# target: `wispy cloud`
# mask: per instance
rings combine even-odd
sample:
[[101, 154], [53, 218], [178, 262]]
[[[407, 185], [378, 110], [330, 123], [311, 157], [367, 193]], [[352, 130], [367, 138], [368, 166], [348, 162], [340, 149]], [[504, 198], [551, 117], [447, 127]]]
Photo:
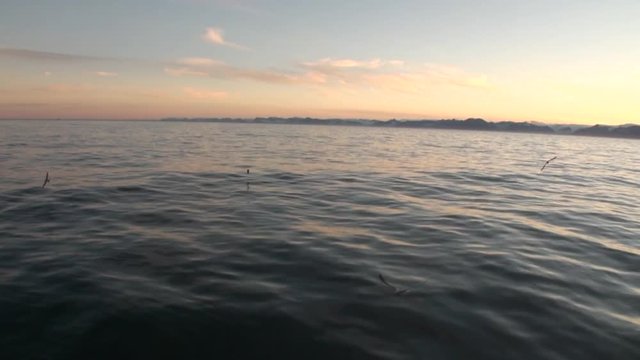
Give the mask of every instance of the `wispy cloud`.
[[451, 65], [426, 63], [427, 64], [411, 64], [401, 60], [395, 60], [372, 59], [366, 60], [325, 58], [314, 61], [304, 62], [288, 70], [272, 69], [243, 68], [229, 65], [217, 60], [208, 58], [187, 58], [179, 60], [164, 70], [168, 75], [180, 77], [207, 77], [223, 79], [241, 79], [276, 84], [309, 85], [316, 85], [352, 91], [356, 91], [361, 88], [408, 93], [423, 93], [435, 87], [448, 86], [482, 89], [490, 88], [492, 84], [486, 75], [469, 72]]
[[189, 58], [184, 58], [179, 60], [178, 63], [183, 65], [190, 66], [212, 66], [224, 64], [222, 62], [214, 59], [209, 58], [195, 57], [191, 57]]
[[98, 76], [99, 77], [109, 78], [112, 77], [117, 77], [118, 75], [118, 73], [112, 72], [99, 71], [94, 74]]
[[304, 67], [316, 69], [327, 72], [334, 70], [373, 70], [385, 68], [399, 68], [404, 66], [405, 62], [401, 60], [383, 60], [378, 58], [366, 60], [361, 60], [345, 58], [338, 59], [328, 58], [324, 58], [319, 60], [306, 62], [301, 63]]
[[115, 58], [101, 57], [72, 54], [70, 54], [22, 49], [14, 48], [0, 48], [0, 57], [5, 58], [10, 58], [23, 60], [38, 61], [70, 62], [83, 61], [107, 61], [116, 60]]
[[183, 92], [189, 97], [196, 100], [210, 100], [215, 101], [224, 99], [228, 98], [229, 94], [224, 91], [213, 91], [209, 90], [197, 89], [191, 87], [183, 88]]
[[87, 92], [95, 90], [95, 87], [86, 84], [68, 83], [57, 83], [38, 87], [36, 87], [29, 90], [39, 93], [60, 94], [86, 94]]
[[186, 67], [165, 67], [164, 71], [167, 75], [175, 77], [208, 77], [210, 76], [209, 72], [196, 70], [190, 67]]
[[263, 69], [243, 68], [226, 64], [218, 60], [207, 58], [184, 58], [165, 68], [165, 73], [171, 76], [180, 77], [208, 77], [222, 79], [239, 79], [252, 80], [260, 82], [282, 84], [303, 84], [324, 83], [326, 80], [326, 75], [313, 71], [300, 72], [299, 70], [289, 71], [285, 71], [277, 69]]
[[385, 65], [387, 63], [379, 59], [364, 60], [344, 59], [340, 59], [324, 58], [316, 61], [304, 62], [303, 65], [310, 68], [315, 68], [327, 70], [328, 69], [377, 69]]
[[217, 45], [225, 46], [240, 50], [247, 50], [249, 49], [245, 46], [229, 41], [224, 38], [224, 32], [221, 28], [208, 27], [202, 36], [204, 40], [210, 43]]
[[227, 8], [249, 13], [261, 15], [272, 14], [265, 9], [258, 6], [258, 0], [176, 0], [184, 3], [188, 3], [194, 5], [208, 5], [221, 6]]
[[212, 77], [213, 71], [228, 67], [223, 62], [215, 59], [199, 57], [190, 57], [188, 58], [183, 58], [173, 63], [169, 64], [169, 66], [165, 67], [164, 72], [168, 75], [176, 77]]
[[365, 60], [324, 58], [316, 61], [304, 62], [300, 65], [306, 69], [325, 75], [328, 83], [334, 82], [346, 86], [365, 86], [378, 89], [406, 92], [420, 92], [431, 86], [456, 86], [474, 88], [487, 88], [491, 87], [490, 81], [486, 75], [472, 73], [455, 66], [442, 64], [410, 64], [402, 60], [387, 60], [377, 59]]
[[423, 72], [435, 81], [468, 87], [483, 88], [488, 88], [492, 86], [486, 74], [482, 74], [470, 73], [458, 67], [449, 65], [427, 63], [423, 65]]

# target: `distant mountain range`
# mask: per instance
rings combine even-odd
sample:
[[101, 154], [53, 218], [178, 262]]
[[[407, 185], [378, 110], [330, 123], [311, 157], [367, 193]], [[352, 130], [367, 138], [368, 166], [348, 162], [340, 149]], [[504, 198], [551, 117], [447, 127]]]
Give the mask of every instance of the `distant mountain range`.
[[450, 119], [434, 120], [398, 120], [394, 119], [386, 121], [365, 119], [324, 119], [293, 117], [289, 118], [271, 117], [258, 117], [253, 119], [229, 118], [165, 118], [160, 121], [197, 122], [237, 123], [282, 124], [323, 125], [358, 126], [414, 128], [426, 128], [468, 130], [495, 131], [575, 135], [626, 138], [640, 138], [640, 126], [631, 124], [618, 126], [610, 126], [596, 125], [591, 127], [578, 125], [548, 125], [539, 123], [506, 121], [500, 122], [490, 122], [480, 118], [469, 118], [465, 120]]

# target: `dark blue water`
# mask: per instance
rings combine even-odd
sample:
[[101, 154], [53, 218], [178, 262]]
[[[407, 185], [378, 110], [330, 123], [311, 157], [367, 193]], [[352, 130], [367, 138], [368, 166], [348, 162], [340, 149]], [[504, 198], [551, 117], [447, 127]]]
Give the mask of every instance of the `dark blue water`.
[[[639, 141], [626, 140], [480, 132], [342, 127], [133, 122], [4, 122], [0, 122], [0, 359], [640, 359], [640, 162]], [[399, 295], [379, 280], [380, 273], [391, 285], [407, 291]], [[545, 159], [558, 155], [543, 172], [539, 171]], [[48, 170], [52, 181], [43, 189], [42, 182]]]

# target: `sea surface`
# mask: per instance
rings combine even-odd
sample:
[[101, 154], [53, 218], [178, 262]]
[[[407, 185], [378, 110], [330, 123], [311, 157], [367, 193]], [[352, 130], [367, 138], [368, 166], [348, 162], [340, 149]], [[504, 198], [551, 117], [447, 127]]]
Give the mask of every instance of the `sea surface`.
[[[0, 359], [566, 359], [640, 359], [640, 142], [634, 140], [446, 130], [279, 125], [147, 122], [0, 121]], [[541, 172], [540, 167], [551, 157], [558, 156]], [[47, 171], [51, 182], [41, 187]]]

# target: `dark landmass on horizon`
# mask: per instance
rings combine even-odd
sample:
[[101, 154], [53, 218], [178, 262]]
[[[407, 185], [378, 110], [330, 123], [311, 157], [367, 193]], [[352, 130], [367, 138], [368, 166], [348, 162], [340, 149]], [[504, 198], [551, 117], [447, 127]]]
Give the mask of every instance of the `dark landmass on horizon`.
[[499, 122], [490, 122], [480, 118], [469, 118], [465, 120], [450, 119], [434, 120], [398, 120], [394, 119], [385, 121], [381, 120], [361, 119], [341, 119], [337, 118], [327, 119], [321, 119], [305, 117], [292, 117], [288, 118], [274, 117], [257, 117], [252, 119], [244, 118], [165, 118], [160, 121], [189, 122], [238, 123], [255, 124], [284, 124], [317, 125], [359, 126], [382, 127], [415, 128], [492, 131], [573, 135], [640, 139], [640, 126], [631, 124], [627, 125], [614, 126], [596, 125], [592, 126], [572, 125], [550, 125], [537, 123], [505, 121]]

